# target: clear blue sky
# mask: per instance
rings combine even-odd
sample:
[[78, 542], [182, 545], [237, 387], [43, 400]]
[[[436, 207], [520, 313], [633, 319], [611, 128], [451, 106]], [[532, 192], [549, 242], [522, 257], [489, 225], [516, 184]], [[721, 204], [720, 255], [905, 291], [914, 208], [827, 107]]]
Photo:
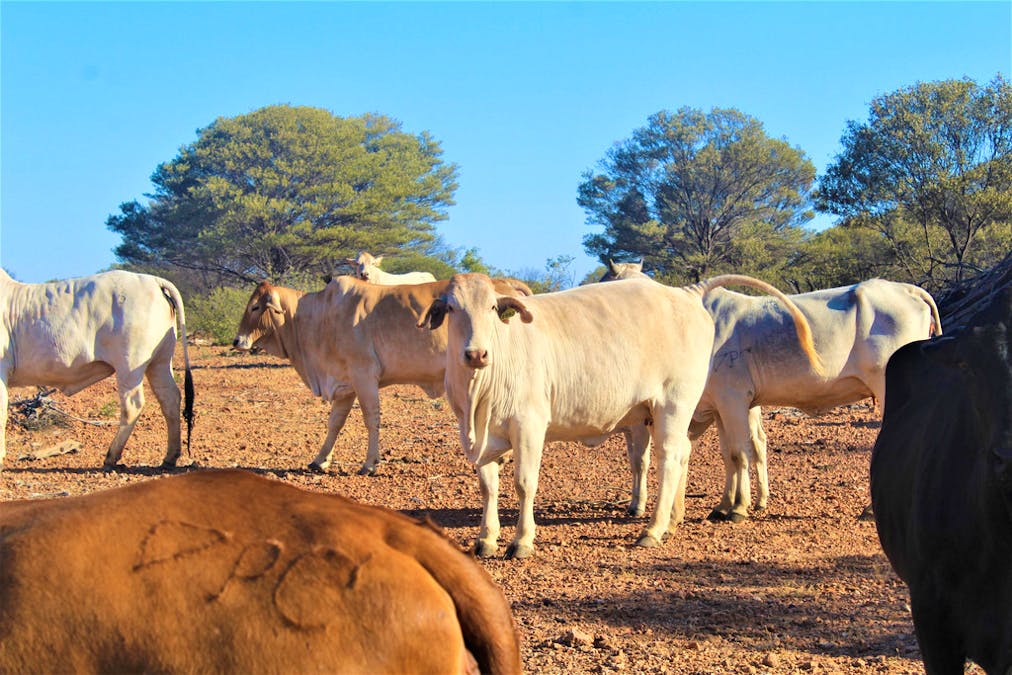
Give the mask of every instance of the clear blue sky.
[[577, 280], [597, 264], [583, 252], [582, 239], [591, 230], [575, 200], [581, 175], [659, 109], [734, 107], [761, 120], [770, 136], [783, 137], [806, 152], [821, 174], [837, 153], [846, 120], [866, 120], [871, 98], [919, 82], [968, 76], [983, 84], [999, 73], [1012, 78], [1012, 2], [906, 2], [434, 3], [49, 3], [1, 1], [0, 16], [0, 263], [19, 279], [34, 282], [93, 273], [115, 262], [112, 250], [119, 240], [104, 224], [122, 203], [151, 192], [150, 174], [218, 116], [235, 116], [277, 102], [322, 107], [342, 117], [376, 111], [399, 119], [407, 132], [429, 131], [442, 144], [445, 159], [460, 166], [460, 187], [439, 232], [452, 246], [477, 247], [487, 263], [510, 271], [542, 270], [548, 257], [574, 255]]

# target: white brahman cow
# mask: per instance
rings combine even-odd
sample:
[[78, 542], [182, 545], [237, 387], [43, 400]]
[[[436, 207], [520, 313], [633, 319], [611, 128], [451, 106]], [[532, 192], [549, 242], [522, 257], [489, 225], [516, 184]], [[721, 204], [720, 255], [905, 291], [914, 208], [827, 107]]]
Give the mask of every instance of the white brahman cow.
[[379, 266], [384, 256], [374, 257], [367, 252], [360, 252], [356, 258], [347, 258], [346, 262], [355, 267], [355, 276], [360, 279], [378, 285], [390, 285], [417, 284], [435, 281], [435, 277], [427, 272], [411, 272], [400, 274], [384, 272]]
[[8, 387], [54, 386], [69, 396], [115, 373], [120, 401], [119, 429], [106, 454], [104, 465], [107, 469], [116, 466], [144, 405], [143, 379], [146, 375], [167, 423], [168, 441], [162, 467], [174, 467], [181, 452], [180, 395], [171, 370], [178, 326], [182, 339], [185, 364], [185, 409], [188, 445], [193, 415], [193, 388], [187, 350], [184, 308], [179, 292], [170, 282], [155, 276], [118, 271], [42, 284], [20, 284], [0, 269], [0, 467], [5, 454], [5, 429], [8, 411]]
[[[739, 522], [747, 517], [751, 502], [749, 463], [754, 463], [758, 484], [757, 509], [765, 508], [768, 500], [767, 439], [761, 423], [761, 405], [796, 407], [811, 415], [874, 395], [880, 407], [885, 401], [885, 370], [889, 357], [902, 345], [942, 333], [938, 310], [930, 294], [916, 285], [873, 279], [854, 285], [788, 296], [807, 317], [824, 369], [822, 373], [813, 370], [804, 354], [797, 347], [790, 316], [777, 301], [722, 290], [712, 293], [704, 302], [715, 321], [715, 339], [710, 376], [690, 429], [690, 437], [696, 439], [716, 421], [726, 473], [725, 492], [710, 518]], [[640, 263], [612, 263], [602, 280], [644, 278]]]
[[[452, 277], [444, 296], [431, 304], [419, 325], [437, 329], [445, 322], [449, 325], [446, 367], [446, 394], [457, 417], [463, 452], [477, 468], [484, 505], [482, 522], [475, 550], [482, 557], [495, 554], [500, 528], [497, 510], [499, 466], [496, 460], [512, 449], [520, 512], [516, 534], [507, 551], [507, 557], [524, 558], [533, 552], [535, 533], [533, 506], [544, 443], [556, 440], [598, 441], [616, 431], [649, 425], [659, 457], [659, 493], [653, 517], [637, 543], [657, 547], [671, 524], [682, 521], [689, 452], [688, 427], [705, 385], [713, 342], [713, 321], [702, 303], [715, 289], [728, 284], [744, 284], [782, 297], [797, 319], [798, 338], [816, 362], [805, 318], [772, 286], [745, 276], [726, 275], [687, 288], [670, 288], [644, 278], [617, 284], [599, 284], [520, 299], [500, 295], [486, 275], [465, 274]], [[520, 322], [501, 319], [509, 309], [519, 313]]]

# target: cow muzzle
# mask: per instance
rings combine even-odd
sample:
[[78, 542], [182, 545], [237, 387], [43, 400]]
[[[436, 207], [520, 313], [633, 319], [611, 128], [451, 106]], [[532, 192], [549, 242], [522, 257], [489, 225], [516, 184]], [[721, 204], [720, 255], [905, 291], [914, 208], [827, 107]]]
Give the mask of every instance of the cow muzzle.
[[469, 348], [464, 351], [464, 360], [467, 366], [474, 368], [484, 368], [490, 364], [488, 350], [476, 348]]
[[249, 351], [252, 346], [252, 342], [249, 336], [237, 336], [234, 340], [232, 345], [234, 349], [241, 351]]

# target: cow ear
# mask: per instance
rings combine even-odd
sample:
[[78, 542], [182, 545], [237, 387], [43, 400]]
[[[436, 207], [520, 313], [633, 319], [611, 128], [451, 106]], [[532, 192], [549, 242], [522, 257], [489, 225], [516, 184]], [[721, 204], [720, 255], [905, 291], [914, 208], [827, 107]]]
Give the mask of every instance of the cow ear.
[[416, 325], [420, 328], [424, 328], [427, 326], [431, 331], [441, 327], [448, 309], [448, 304], [444, 298], [439, 298], [433, 301]]
[[382, 261], [384, 256], [380, 256], [373, 259], [373, 265], [378, 267]]
[[520, 315], [521, 319], [524, 323], [531, 323], [533, 320], [533, 315], [521, 301], [516, 298], [505, 296], [497, 299], [497, 311], [501, 320], [505, 323], [508, 323], [509, 319], [512, 314], [508, 314], [509, 310], [514, 310]]
[[280, 314], [283, 313], [283, 310], [279, 303], [277, 298], [275, 294], [272, 292], [265, 296], [265, 305], [267, 309], [274, 313]]

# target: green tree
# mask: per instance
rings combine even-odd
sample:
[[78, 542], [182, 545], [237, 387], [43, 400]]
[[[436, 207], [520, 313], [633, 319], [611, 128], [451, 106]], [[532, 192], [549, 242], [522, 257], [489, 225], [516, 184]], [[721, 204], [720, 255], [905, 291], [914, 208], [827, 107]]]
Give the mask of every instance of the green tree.
[[781, 275], [783, 289], [789, 288], [798, 293], [847, 285], [875, 277], [895, 279], [904, 278], [886, 241], [876, 233], [866, 229], [842, 224], [806, 237]]
[[650, 117], [646, 126], [635, 131], [631, 138], [612, 147], [595, 171], [585, 172], [578, 193], [578, 203], [588, 214], [587, 224], [603, 227], [603, 232], [584, 237], [585, 250], [601, 259], [644, 259], [657, 278], [675, 282], [696, 280], [724, 271], [746, 271], [739, 266], [757, 251], [763, 251], [763, 259], [782, 256], [776, 249], [790, 248], [800, 237], [800, 225], [812, 216], [807, 209], [810, 191], [815, 179], [815, 168], [802, 151], [781, 140], [768, 137], [759, 121], [734, 109], [713, 109], [708, 113], [684, 107], [674, 114], [663, 110]]
[[176, 158], [157, 167], [151, 179], [155, 190], [146, 206], [134, 201], [121, 205], [119, 214], [108, 217], [107, 226], [124, 237], [114, 253], [126, 264], [166, 264], [220, 274], [247, 282], [266, 277], [281, 282], [293, 274], [330, 274], [347, 257], [363, 250], [422, 247], [433, 238], [433, 224], [445, 218], [456, 186], [457, 166], [442, 163], [440, 145], [425, 132], [414, 136], [402, 131], [399, 122], [380, 115], [341, 118], [319, 108], [277, 105], [232, 118], [220, 118], [198, 132], [197, 141], [183, 147]]
[[961, 279], [1000, 260], [1012, 243], [1012, 100], [1012, 88], [1000, 75], [985, 87], [968, 79], [921, 83], [873, 99], [867, 123], [849, 122], [842, 138], [843, 150], [821, 179], [816, 195], [817, 209], [842, 216], [850, 225], [875, 230], [890, 247], [897, 267], [909, 280], [936, 288]]

